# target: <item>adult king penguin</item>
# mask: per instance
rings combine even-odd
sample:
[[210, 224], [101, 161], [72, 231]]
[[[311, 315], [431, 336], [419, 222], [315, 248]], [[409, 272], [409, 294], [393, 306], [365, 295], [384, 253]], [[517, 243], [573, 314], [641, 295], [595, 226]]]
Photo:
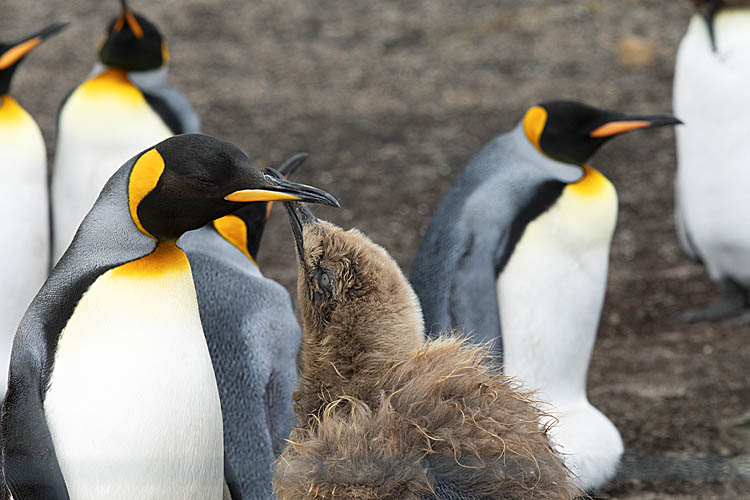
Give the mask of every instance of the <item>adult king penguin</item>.
[[[280, 284], [262, 275], [256, 263], [261, 238], [272, 201], [262, 203], [253, 203], [182, 236], [179, 243], [188, 256], [194, 278], [201, 319], [216, 376], [222, 408], [224, 439], [228, 460], [237, 476], [243, 499], [267, 500], [272, 497], [271, 473], [272, 463], [280, 453], [294, 421], [291, 396], [297, 382], [296, 360], [301, 334], [289, 294]], [[307, 154], [298, 154], [289, 159], [279, 170], [288, 177], [306, 158]]]
[[222, 498], [223, 491], [234, 489], [223, 484], [223, 444], [220, 402], [216, 382], [200, 319], [193, 279], [187, 257], [174, 243], [184, 231], [196, 229], [253, 201], [305, 200], [337, 206], [335, 199], [321, 190], [271, 177], [253, 168], [246, 156], [233, 145], [207, 136], [188, 134], [170, 138], [127, 161], [108, 181], [90, 212], [84, 219], [72, 243], [28, 309], [17, 331], [11, 361], [9, 386], [2, 413], [2, 440], [5, 475], [14, 499], [45, 499]]
[[600, 172], [584, 164], [610, 138], [628, 131], [678, 123], [672, 115], [630, 116], [569, 101], [554, 101], [531, 107], [515, 130], [497, 137], [473, 158], [446, 193], [430, 223], [410, 276], [422, 305], [427, 330], [434, 335], [451, 328], [466, 332], [477, 342], [493, 341], [497, 354], [502, 354], [504, 374], [520, 378], [529, 389], [539, 390], [539, 399], [551, 403], [551, 411], [561, 422], [551, 431], [568, 465], [579, 478], [584, 489], [597, 488], [613, 475], [624, 445], [614, 425], [586, 400], [586, 377], [606, 288], [610, 244], [617, 217], [617, 198], [615, 188]]
[[70, 243], [81, 220], [96, 199], [105, 182], [120, 165], [139, 151], [174, 134], [199, 132], [200, 124], [197, 115], [187, 99], [178, 91], [167, 84], [167, 75], [169, 55], [166, 44], [156, 26], [144, 17], [132, 11], [126, 2], [122, 0], [122, 12], [109, 23], [106, 37], [98, 49], [99, 62], [95, 64], [88, 78], [65, 99], [59, 111], [56, 151], [51, 181], [53, 231], [52, 242], [53, 263], [57, 261]]
[[743, 314], [750, 321], [750, 212], [747, 207], [750, 190], [750, 143], [747, 139], [750, 96], [748, 85], [750, 78], [750, 0], [692, 0], [696, 11], [678, 51], [674, 84], [674, 110], [687, 123], [677, 131], [676, 224], [681, 246], [690, 257], [704, 264], [712, 280], [720, 284], [723, 300], [710, 306], [685, 312], [679, 318], [687, 321], [714, 320]]
[[[62, 29], [67, 24], [56, 23], [16, 43], [0, 44], [0, 164], [4, 169], [3, 179], [0, 183], [0, 213], [7, 214], [5, 223], [6, 235], [0, 243], [0, 288], [3, 297], [0, 305], [0, 396], [5, 393], [7, 382], [7, 371], [13, 335], [24, 312], [47, 275], [49, 255], [49, 211], [47, 189], [47, 164], [45, 143], [37, 123], [9, 94], [12, 76], [24, 57], [47, 38]], [[23, 207], [23, 216], [18, 216], [19, 207]]]

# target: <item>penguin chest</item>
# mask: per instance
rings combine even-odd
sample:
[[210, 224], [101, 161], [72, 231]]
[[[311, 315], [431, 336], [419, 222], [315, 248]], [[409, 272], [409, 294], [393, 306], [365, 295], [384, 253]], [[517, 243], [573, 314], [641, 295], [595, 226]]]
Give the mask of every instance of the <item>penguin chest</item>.
[[586, 167], [584, 177], [576, 183], [566, 186], [558, 200], [549, 209], [527, 225], [506, 266], [498, 277], [497, 288], [503, 341], [505, 374], [522, 378], [532, 389], [541, 389], [549, 400], [569, 399], [574, 400], [585, 396], [586, 371], [595, 337], [606, 286], [610, 242], [617, 218], [617, 197], [613, 185], [597, 171]]
[[680, 214], [691, 242], [715, 279], [728, 276], [750, 285], [750, 219], [748, 215], [747, 201], [750, 190], [750, 142], [747, 137], [750, 126], [750, 94], [747, 90], [750, 79], [750, 11], [726, 9], [720, 12], [715, 22], [717, 50], [713, 52], [705, 21], [698, 16], [694, 17], [679, 49], [675, 71], [674, 94], [674, 111], [686, 124], [676, 128], [678, 166], [676, 188]]
[[0, 292], [3, 298], [0, 302], [0, 368], [3, 374], [0, 380], [0, 394], [4, 394], [10, 350], [13, 336], [23, 314], [47, 276], [49, 244], [46, 162], [45, 145], [39, 128], [31, 116], [13, 99], [8, 96], [0, 96], [0, 213], [6, 214], [3, 223], [5, 235], [0, 243]]
[[192, 277], [185, 255], [173, 244], [161, 244], [151, 255], [108, 271], [95, 281], [84, 295], [61, 334], [44, 404], [46, 417], [59, 463], [71, 498], [221, 498], [223, 475], [223, 449], [221, 409], [213, 370], [201, 325]]
[[58, 258], [68, 245], [82, 219], [94, 203], [103, 186], [116, 169], [140, 151], [173, 135], [171, 131], [151, 107], [139, 89], [128, 80], [126, 74], [120, 70], [109, 69], [84, 83], [73, 92], [60, 112], [56, 152], [52, 183], [52, 191], [55, 219], [55, 254]]

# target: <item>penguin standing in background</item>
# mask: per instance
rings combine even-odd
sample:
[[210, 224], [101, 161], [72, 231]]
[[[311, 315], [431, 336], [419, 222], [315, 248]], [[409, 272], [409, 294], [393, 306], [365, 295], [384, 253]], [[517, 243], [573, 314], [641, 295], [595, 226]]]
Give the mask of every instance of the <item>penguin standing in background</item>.
[[684, 252], [694, 260], [704, 264], [712, 280], [721, 285], [722, 301], [706, 307], [685, 312], [677, 318], [686, 321], [716, 320], [741, 315], [745, 321], [750, 321], [750, 210], [747, 203], [750, 190], [750, 143], [748, 139], [750, 104], [748, 85], [750, 81], [750, 0], [692, 0], [696, 11], [677, 54], [674, 83], [674, 110], [687, 123], [676, 132], [678, 164], [675, 187], [675, 212], [678, 237]]
[[196, 113], [186, 98], [178, 91], [167, 84], [167, 65], [169, 58], [167, 46], [156, 26], [144, 17], [132, 11], [123, 0], [120, 16], [111, 21], [98, 53], [99, 59], [88, 78], [65, 99], [59, 111], [56, 149], [51, 181], [52, 225], [52, 258], [55, 263], [68, 246], [81, 220], [96, 199], [104, 183], [120, 165], [139, 151], [174, 134], [199, 132], [200, 123]]
[[[4, 228], [6, 236], [0, 242], [0, 289], [2, 297], [0, 301], [0, 390], [0, 397], [4, 394], [7, 384], [7, 371], [13, 335], [24, 312], [47, 276], [49, 255], [49, 209], [47, 187], [47, 163], [45, 143], [37, 123], [9, 94], [13, 74], [25, 56], [47, 38], [65, 27], [66, 23], [55, 23], [16, 43], [0, 44], [0, 165], [3, 169], [3, 179], [0, 183], [0, 213], [5, 214]], [[19, 207], [23, 207], [23, 217], [18, 214]]]
[[434, 336], [450, 328], [468, 333], [475, 342], [493, 341], [497, 355], [501, 355], [505, 374], [520, 379], [528, 389], [538, 391], [538, 399], [550, 403], [550, 412], [560, 420], [551, 433], [566, 461], [585, 489], [597, 488], [613, 475], [624, 447], [620, 435], [612, 423], [586, 400], [586, 377], [606, 288], [610, 244], [617, 217], [617, 196], [614, 187], [601, 173], [585, 164], [601, 145], [615, 136], [632, 130], [680, 123], [671, 115], [630, 116], [569, 101], [554, 101], [531, 107], [515, 130], [497, 137], [473, 158], [442, 199], [432, 219], [412, 269], [411, 280], [421, 302], [427, 331]]
[[[188, 232], [180, 238], [179, 245], [186, 253], [191, 266], [196, 289], [201, 319], [216, 376], [222, 408], [225, 447], [228, 459], [237, 477], [243, 499], [265, 500], [272, 497], [271, 473], [272, 463], [280, 453], [294, 421], [290, 398], [297, 384], [296, 360], [301, 334], [289, 294], [280, 284], [262, 275], [256, 263], [256, 259], [263, 231], [272, 202], [250, 204], [195, 231]], [[307, 154], [298, 154], [289, 159], [279, 170], [288, 176], [305, 161]]]
[[238, 499], [236, 484], [223, 484], [226, 476], [219, 394], [199, 314], [198, 303], [188, 260], [175, 243], [183, 232], [200, 227], [254, 201], [305, 200], [337, 206], [335, 199], [321, 190], [272, 177], [254, 169], [246, 156], [234, 145], [207, 136], [188, 134], [170, 138], [127, 161], [111, 178], [77, 232], [72, 243], [28, 309], [17, 331], [12, 354], [9, 385], [1, 416], [4, 468], [9, 488], [15, 499], [83, 499], [184, 498], [219, 499], [228, 492]]

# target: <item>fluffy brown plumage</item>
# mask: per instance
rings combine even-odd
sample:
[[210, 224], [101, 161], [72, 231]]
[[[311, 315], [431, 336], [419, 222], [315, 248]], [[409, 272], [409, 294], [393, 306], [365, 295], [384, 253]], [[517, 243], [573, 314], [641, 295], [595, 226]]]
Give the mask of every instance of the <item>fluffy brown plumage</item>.
[[346, 499], [415, 500], [440, 496], [436, 490], [457, 493], [462, 498], [489, 499], [569, 499], [579, 494], [562, 462], [549, 445], [546, 428], [540, 426], [541, 411], [485, 360], [488, 350], [451, 337], [424, 343], [422, 319], [416, 295], [389, 254], [357, 230], [347, 231], [314, 218], [301, 205], [290, 211], [300, 254], [298, 293], [303, 322], [303, 339], [298, 361], [300, 385], [293, 398], [299, 422], [275, 467], [274, 483], [279, 500]]

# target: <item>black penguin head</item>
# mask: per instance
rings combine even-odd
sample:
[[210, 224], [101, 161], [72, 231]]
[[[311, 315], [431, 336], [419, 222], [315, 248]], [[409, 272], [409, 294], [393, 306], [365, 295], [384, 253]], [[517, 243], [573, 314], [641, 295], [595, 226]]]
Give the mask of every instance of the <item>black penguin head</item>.
[[132, 11], [127, 4], [126, 0], [121, 0], [122, 10], [119, 16], [115, 18], [109, 23], [106, 36], [99, 50], [100, 61], [106, 66], [121, 68], [127, 71], [144, 71], [159, 68], [168, 61], [168, 51], [160, 33], [156, 26], [144, 17]]
[[[222, 218], [213, 221], [213, 227], [220, 235], [238, 248], [249, 258], [254, 261], [257, 257], [262, 237], [267, 220], [270, 215], [273, 200], [259, 203], [251, 203]], [[286, 160], [278, 170], [285, 178], [289, 178], [308, 157], [308, 153], [299, 153]]]
[[551, 101], [534, 106], [527, 111], [523, 119], [523, 126], [527, 139], [543, 154], [558, 161], [582, 166], [606, 141], [617, 135], [634, 130], [682, 123], [676, 118], [668, 114], [630, 116], [619, 112], [598, 109], [588, 105], [572, 101]]
[[338, 202], [329, 194], [317, 188], [295, 183], [266, 174], [254, 168], [246, 155], [230, 143], [200, 134], [185, 134], [172, 137], [137, 155], [129, 174], [128, 189], [128, 200], [131, 218], [140, 231], [159, 240], [175, 240], [186, 231], [195, 229], [251, 203], [278, 200], [304, 200], [310, 202], [338, 206]]
[[66, 27], [68, 23], [54, 23], [34, 34], [17, 42], [8, 44], [0, 43], [0, 95], [8, 94], [13, 74], [23, 58], [46, 39]]

